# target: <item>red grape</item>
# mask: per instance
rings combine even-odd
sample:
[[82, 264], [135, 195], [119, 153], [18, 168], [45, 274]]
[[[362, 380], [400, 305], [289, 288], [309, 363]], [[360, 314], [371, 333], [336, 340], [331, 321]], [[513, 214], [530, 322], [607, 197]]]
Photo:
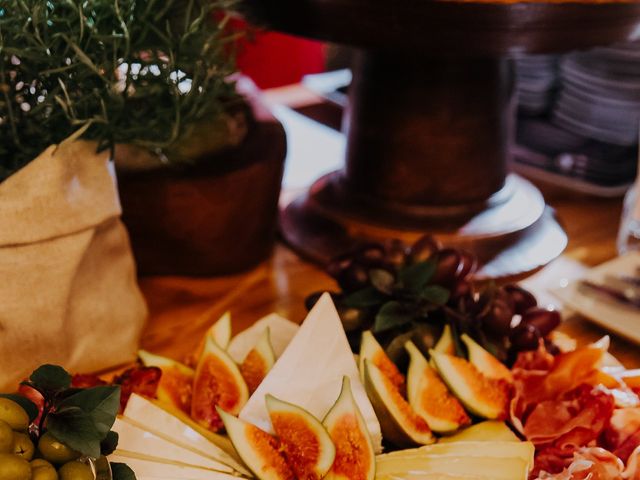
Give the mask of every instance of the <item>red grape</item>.
[[513, 348], [517, 351], [521, 351], [534, 350], [538, 348], [540, 339], [542, 338], [540, 331], [532, 324], [521, 324], [513, 330], [511, 337], [511, 341]]
[[428, 260], [441, 249], [441, 246], [432, 236], [426, 235], [417, 240], [410, 249], [409, 254], [411, 263], [415, 263], [424, 262]]
[[552, 331], [561, 324], [561, 317], [558, 311], [539, 308], [531, 308], [523, 314], [521, 323], [535, 326], [543, 337], [548, 335]]
[[509, 295], [513, 303], [516, 314], [522, 315], [529, 309], [537, 306], [537, 300], [530, 292], [515, 284], [504, 285], [503, 288]]
[[494, 299], [487, 314], [481, 318], [482, 325], [487, 333], [491, 333], [499, 335], [506, 335], [510, 332], [512, 319], [514, 315], [513, 307], [507, 298], [498, 294]]
[[342, 289], [347, 292], [359, 290], [367, 286], [369, 282], [369, 277], [366, 269], [358, 263], [352, 262], [348, 267], [340, 272], [335, 278]]
[[402, 267], [406, 262], [409, 251], [408, 247], [401, 241], [396, 239], [385, 242], [384, 246], [386, 259], [387, 262], [396, 268]]
[[453, 287], [463, 267], [462, 259], [460, 254], [457, 250], [451, 249], [443, 249], [438, 254], [438, 262], [437, 269], [430, 283], [447, 287]]

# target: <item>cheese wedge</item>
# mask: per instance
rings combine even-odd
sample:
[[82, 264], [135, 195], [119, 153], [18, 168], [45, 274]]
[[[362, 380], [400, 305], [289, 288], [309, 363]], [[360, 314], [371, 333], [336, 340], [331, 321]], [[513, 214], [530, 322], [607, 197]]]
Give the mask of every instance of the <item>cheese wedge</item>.
[[240, 413], [240, 418], [256, 425], [266, 431], [273, 432], [265, 404], [265, 396], [269, 394], [305, 409], [317, 418], [324, 418], [338, 397], [341, 390], [343, 375], [350, 378], [354, 398], [361, 412], [371, 436], [374, 448], [377, 452], [381, 451], [381, 442], [382, 438], [379, 423], [359, 377], [358, 369], [338, 314], [329, 294], [325, 292], [310, 312], [293, 339]]
[[229, 466], [235, 471], [247, 476], [251, 475], [234, 457], [214, 443], [183, 420], [169, 413], [151, 401], [134, 393], [130, 398], [122, 416], [131, 424], [148, 431], [163, 439], [213, 460]]
[[237, 334], [231, 341], [226, 351], [237, 363], [241, 363], [249, 352], [258, 342], [266, 329], [269, 328], [270, 334], [270, 339], [273, 350], [277, 358], [282, 354], [299, 329], [299, 325], [275, 313], [272, 313], [256, 322], [249, 328]]
[[377, 459], [377, 464], [382, 464], [386, 462], [395, 462], [400, 459], [411, 461], [418, 460], [425, 457], [440, 456], [465, 457], [485, 457], [497, 459], [508, 458], [518, 458], [525, 462], [529, 468], [533, 466], [535, 447], [531, 442], [501, 442], [465, 441], [461, 442], [444, 443], [431, 445], [418, 448], [398, 451], [378, 456]]
[[478, 457], [443, 455], [429, 455], [425, 454], [409, 458], [400, 456], [387, 458], [381, 461], [376, 460], [376, 478], [387, 476], [397, 476], [405, 479], [410, 478], [419, 479], [423, 475], [441, 475], [460, 476], [464, 478], [469, 476], [484, 477], [494, 480], [527, 480], [529, 471], [529, 464], [520, 458], [506, 457], [502, 458], [492, 457]]
[[192, 466], [179, 462], [168, 461], [158, 457], [147, 457], [141, 456], [138, 458], [117, 452], [108, 457], [110, 462], [126, 463], [135, 473], [138, 480], [142, 478], [150, 477], [177, 480], [238, 480], [238, 477], [222, 472], [216, 472], [206, 469]]
[[447, 443], [465, 441], [504, 441], [519, 442], [520, 440], [504, 422], [500, 421], [484, 421], [466, 428], [453, 435], [441, 438], [438, 443]]
[[233, 474], [236, 471], [231, 467], [223, 463], [219, 462], [169, 441], [162, 438], [146, 430], [131, 423], [126, 418], [117, 418], [112, 428], [119, 435], [118, 450], [135, 454], [155, 456], [171, 461], [175, 461], [215, 471]]

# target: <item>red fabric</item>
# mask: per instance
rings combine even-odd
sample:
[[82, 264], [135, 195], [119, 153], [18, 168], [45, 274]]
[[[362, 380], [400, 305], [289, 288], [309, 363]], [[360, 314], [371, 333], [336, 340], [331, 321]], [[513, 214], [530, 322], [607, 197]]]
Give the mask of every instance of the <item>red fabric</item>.
[[[262, 89], [271, 88], [296, 83], [305, 75], [324, 71], [325, 56], [323, 43], [315, 41], [274, 32], [250, 29], [249, 34], [237, 43], [238, 50], [237, 65], [240, 72], [248, 76]], [[242, 30], [246, 29], [246, 23], [238, 19], [234, 19], [231, 23], [231, 29]]]

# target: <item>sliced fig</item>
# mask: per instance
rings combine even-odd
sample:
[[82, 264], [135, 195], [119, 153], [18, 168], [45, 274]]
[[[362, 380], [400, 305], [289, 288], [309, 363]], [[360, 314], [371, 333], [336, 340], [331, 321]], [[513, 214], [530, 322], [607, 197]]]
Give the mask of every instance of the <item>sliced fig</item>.
[[238, 455], [245, 464], [259, 480], [296, 480], [296, 476], [287, 463], [283, 453], [281, 443], [278, 439], [257, 427], [249, 423], [239, 419], [219, 408], [218, 413]]
[[254, 347], [247, 355], [240, 366], [240, 371], [248, 387], [250, 394], [254, 392], [275, 363], [276, 357], [270, 339], [270, 329], [267, 327]]
[[405, 377], [398, 369], [375, 338], [372, 332], [367, 330], [363, 332], [362, 337], [361, 345], [359, 353], [359, 369], [362, 382], [364, 383], [364, 364], [367, 359], [380, 370], [402, 394], [405, 390]]
[[432, 350], [431, 357], [439, 374], [451, 391], [461, 402], [469, 412], [481, 417], [493, 420], [507, 418], [511, 390], [509, 382], [499, 379], [493, 379], [485, 376], [471, 363], [465, 359], [446, 354], [438, 353]]
[[330, 471], [324, 479], [329, 480], [373, 480], [375, 476], [375, 457], [373, 445], [365, 422], [352, 394], [349, 377], [344, 376], [341, 392], [336, 402], [323, 420], [323, 424], [327, 430], [335, 446], [336, 452], [334, 461]]
[[281, 443], [281, 449], [288, 464], [294, 473], [297, 479], [318, 480], [324, 477], [330, 469], [335, 458], [336, 450], [329, 434], [320, 421], [308, 412], [300, 407], [278, 399], [271, 395], [266, 395], [265, 400], [270, 419], [275, 433]]
[[233, 415], [237, 415], [248, 399], [249, 395], [248, 389], [238, 367], [225, 351], [221, 349], [211, 337], [207, 337], [204, 350], [199, 360], [194, 379], [191, 410], [191, 415], [194, 420], [213, 431], [219, 431], [224, 426], [216, 410], [216, 406]]
[[462, 342], [466, 345], [468, 353], [468, 359], [475, 367], [487, 377], [494, 379], [503, 379], [511, 383], [513, 380], [513, 375], [509, 369], [493, 355], [477, 343], [469, 336], [464, 333], [461, 337]]
[[410, 358], [410, 362], [407, 377], [407, 392], [409, 404], [415, 412], [426, 420], [432, 431], [440, 433], [450, 433], [465, 425], [470, 424], [471, 420], [464, 408], [456, 398], [449, 390], [436, 371], [431, 367], [426, 359], [415, 345], [411, 342], [407, 342], [405, 346]]
[[365, 359], [364, 364], [365, 380], [364, 385], [379, 420], [384, 438], [400, 447], [429, 444], [436, 441], [426, 420], [416, 413], [387, 376], [369, 360]]
[[446, 324], [442, 333], [439, 339], [434, 347], [434, 350], [439, 353], [445, 353], [451, 355], [455, 355], [455, 346], [451, 329], [450, 325]]
[[[232, 329], [230, 312], [228, 310], [212, 324], [201, 339], [195, 351], [184, 361], [190, 366], [196, 366], [204, 350], [207, 338], [211, 338], [222, 350], [226, 350], [231, 340], [231, 333]], [[203, 315], [207, 317], [207, 318], [211, 316], [211, 311], [206, 311]]]
[[162, 373], [156, 394], [159, 401], [170, 404], [184, 412], [189, 413], [191, 408], [192, 388], [195, 371], [183, 364], [169, 358], [153, 354], [141, 349], [138, 353], [138, 357], [146, 367], [157, 367], [161, 369]]

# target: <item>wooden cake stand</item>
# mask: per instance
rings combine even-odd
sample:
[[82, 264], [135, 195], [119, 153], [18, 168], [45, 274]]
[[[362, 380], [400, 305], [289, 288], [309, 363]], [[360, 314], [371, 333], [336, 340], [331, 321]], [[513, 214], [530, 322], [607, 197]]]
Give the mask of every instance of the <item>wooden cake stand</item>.
[[249, 17], [276, 30], [359, 47], [345, 120], [347, 139], [346, 167], [319, 179], [308, 192], [281, 212], [281, 230], [286, 241], [303, 256], [322, 263], [366, 241], [399, 238], [410, 241], [428, 231], [448, 244], [475, 251], [483, 264], [479, 277], [499, 277], [519, 274], [543, 266], [562, 252], [568, 239], [538, 189], [521, 177], [507, 173], [508, 150], [513, 137], [514, 109], [514, 72], [509, 58], [516, 54], [560, 52], [634, 39], [640, 36], [640, 3], [485, 3], [424, 0], [245, 0]]

